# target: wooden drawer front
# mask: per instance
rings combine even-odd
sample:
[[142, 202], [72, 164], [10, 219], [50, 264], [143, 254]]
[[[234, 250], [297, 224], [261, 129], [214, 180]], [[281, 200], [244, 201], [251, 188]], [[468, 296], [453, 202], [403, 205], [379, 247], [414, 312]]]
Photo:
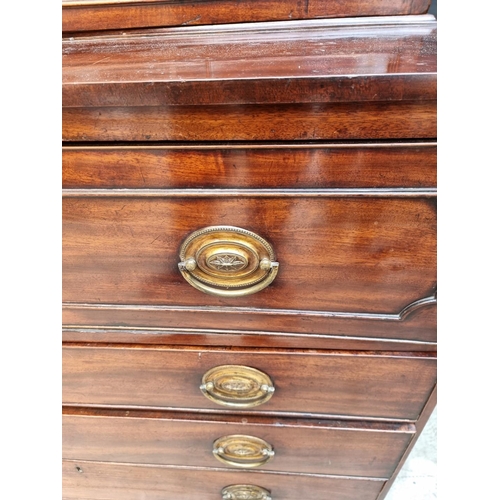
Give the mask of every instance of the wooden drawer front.
[[306, 475], [283, 474], [255, 471], [241, 472], [233, 470], [219, 470], [166, 467], [146, 467], [138, 465], [112, 464], [81, 461], [63, 461], [63, 499], [74, 500], [161, 500], [171, 499], [188, 500], [222, 500], [222, 490], [229, 485], [252, 485], [264, 488], [270, 492], [273, 500], [304, 500], [308, 499], [321, 500], [375, 500], [385, 481], [378, 479], [342, 478], [338, 477], [313, 477]]
[[63, 458], [68, 459], [145, 464], [189, 466], [219, 468], [222, 464], [213, 456], [214, 442], [220, 438], [228, 436], [250, 436], [263, 440], [272, 446], [275, 455], [270, 461], [259, 467], [259, 470], [386, 478], [390, 477], [414, 433], [414, 425], [397, 426], [393, 425], [360, 424], [356, 426], [329, 421], [256, 418], [247, 415], [243, 418], [227, 416], [223, 419], [191, 416], [155, 416], [151, 418], [131, 417], [132, 411], [114, 413], [129, 416], [63, 415]]
[[[378, 313], [398, 313], [409, 304], [434, 293], [436, 282], [436, 206], [433, 198], [319, 197], [265, 197], [219, 196], [215, 194], [200, 198], [156, 196], [132, 197], [71, 197], [63, 200], [63, 301], [70, 302], [112, 304], [141, 304], [187, 306], [227, 306], [281, 309]], [[216, 225], [237, 226], [254, 232], [271, 242], [280, 266], [276, 281], [260, 292], [247, 297], [223, 298], [206, 295], [188, 284], [179, 272], [179, 249], [184, 239], [195, 230]]]
[[[416, 420], [436, 381], [436, 363], [434, 357], [417, 357], [410, 355], [378, 355], [360, 352], [312, 353], [296, 351], [274, 352], [228, 349], [187, 348], [181, 349], [162, 348], [86, 347], [64, 347], [63, 352], [63, 400], [65, 404], [120, 406], [134, 406], [241, 411], [284, 412]], [[270, 377], [275, 389], [271, 399], [253, 408], [234, 408], [211, 402], [200, 390], [203, 375], [209, 370], [220, 365], [241, 365], [258, 369]]]
[[427, 12], [430, 0], [414, 0], [410, 2], [406, 0], [345, 0], [341, 2], [332, 2], [328, 0], [309, 0], [306, 4], [300, 0], [248, 0], [235, 2], [231, 0], [199, 0], [195, 2], [152, 0], [146, 2], [125, 0], [107, 0], [88, 2], [80, 2], [73, 0], [63, 0], [62, 23], [63, 32], [118, 29], [166, 26], [203, 25], [211, 24], [304, 19], [312, 19], [321, 17], [390, 16], [397, 15], [420, 14]]
[[436, 186], [436, 143], [432, 143], [331, 145], [263, 145], [189, 146], [149, 146], [63, 147], [63, 188], [137, 188], [141, 189], [246, 188], [272, 189], [281, 188], [393, 188], [404, 187], [419, 188]]
[[121, 107], [63, 107], [63, 141], [255, 141], [387, 139], [431, 139], [437, 136], [436, 101], [425, 101], [350, 103], [333, 103], [253, 106], [247, 105], [223, 105], [155, 107], [151, 106]]

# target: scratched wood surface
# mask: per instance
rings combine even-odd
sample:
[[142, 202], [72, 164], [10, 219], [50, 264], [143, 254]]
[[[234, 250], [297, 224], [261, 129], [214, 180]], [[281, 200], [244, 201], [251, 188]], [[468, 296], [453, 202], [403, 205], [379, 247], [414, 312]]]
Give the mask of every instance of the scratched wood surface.
[[311, 22], [270, 23], [166, 29], [134, 34], [68, 38], [63, 40], [63, 107], [142, 107], [153, 106], [275, 104], [305, 103], [411, 101], [436, 101], [436, 23], [431, 16], [403, 16], [382, 21], [378, 18], [355, 19], [343, 22], [331, 19]]
[[70, 32], [164, 26], [178, 26], [282, 20], [309, 19], [327, 17], [384, 16], [419, 14], [427, 12], [431, 0], [338, 0], [334, 2], [327, 0], [200, 0], [194, 2], [175, 0], [62, 0], [62, 28], [64, 32]]
[[401, 16], [387, 19], [367, 18], [360, 20], [324, 20], [164, 29], [134, 34], [66, 38], [63, 43], [63, 141], [224, 141], [406, 139], [432, 139], [436, 137], [436, 23], [431, 16]]

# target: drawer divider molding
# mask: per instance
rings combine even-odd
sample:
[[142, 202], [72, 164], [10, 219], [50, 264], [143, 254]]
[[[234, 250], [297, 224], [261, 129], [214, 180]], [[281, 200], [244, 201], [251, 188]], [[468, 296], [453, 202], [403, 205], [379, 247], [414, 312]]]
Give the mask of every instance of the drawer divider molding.
[[348, 189], [343, 188], [321, 189], [198, 189], [128, 189], [62, 189], [63, 197], [163, 197], [167, 198], [204, 197], [298, 197], [357, 197], [361, 196], [382, 197], [437, 197], [437, 190], [433, 188], [370, 188]]
[[316, 316], [332, 318], [361, 319], [365, 319], [387, 321], [403, 321], [411, 314], [421, 308], [437, 304], [437, 299], [435, 294], [415, 301], [406, 306], [398, 313], [377, 313], [355, 312], [329, 311], [275, 309], [267, 309], [244, 307], [188, 306], [179, 306], [136, 304], [103, 304], [64, 302], [62, 308], [71, 309], [86, 309], [90, 308], [123, 310], [166, 311], [177, 311], [194, 312], [198, 311], [220, 313], [229, 313], [233, 312], [241, 314], [247, 313], [252, 314], [281, 315]]

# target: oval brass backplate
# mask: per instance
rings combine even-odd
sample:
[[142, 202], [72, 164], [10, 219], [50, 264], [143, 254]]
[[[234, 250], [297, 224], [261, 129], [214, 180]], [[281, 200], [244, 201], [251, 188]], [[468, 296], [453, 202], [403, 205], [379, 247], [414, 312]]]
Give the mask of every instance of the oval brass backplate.
[[234, 297], [247, 295], [255, 293], [269, 285], [276, 277], [279, 264], [275, 260], [274, 250], [268, 242], [257, 234], [241, 228], [230, 226], [210, 226], [194, 232], [186, 238], [181, 247], [179, 268], [183, 276], [192, 286], [206, 293], [219, 296]]
[[258, 486], [250, 485], [233, 485], [223, 488], [221, 493], [222, 497], [222, 500], [272, 500], [271, 493], [266, 489]]
[[216, 458], [221, 462], [227, 465], [244, 468], [253, 468], [263, 465], [273, 458], [275, 453], [271, 445], [262, 439], [253, 436], [241, 435], [230, 435], [219, 438], [214, 442], [213, 453]]
[[203, 394], [212, 401], [220, 405], [237, 408], [248, 408], [260, 405], [266, 402], [273, 396], [275, 389], [269, 376], [263, 372], [254, 368], [240, 365], [222, 365], [211, 369], [204, 374], [200, 388]]

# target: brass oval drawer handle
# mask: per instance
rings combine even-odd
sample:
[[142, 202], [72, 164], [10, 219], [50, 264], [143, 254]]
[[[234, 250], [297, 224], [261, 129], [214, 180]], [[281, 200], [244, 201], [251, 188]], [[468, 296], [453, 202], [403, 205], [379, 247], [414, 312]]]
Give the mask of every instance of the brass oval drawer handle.
[[222, 493], [222, 500], [272, 500], [271, 493], [266, 489], [258, 486], [250, 485], [232, 485], [227, 487], [223, 488]]
[[213, 447], [213, 454], [219, 461], [225, 464], [245, 468], [251, 468], [258, 467], [265, 464], [273, 458], [275, 453], [271, 445], [262, 439], [253, 436], [241, 435], [230, 435], [219, 438], [215, 441]]
[[237, 297], [253, 294], [267, 287], [276, 277], [279, 265], [275, 260], [274, 250], [268, 242], [257, 234], [241, 228], [230, 226], [211, 226], [196, 231], [190, 234], [183, 243], [180, 250], [179, 269], [186, 281], [199, 290], [212, 295], [227, 297]]
[[268, 375], [261, 371], [250, 367], [239, 365], [221, 365], [213, 368], [207, 371], [202, 378], [202, 382], [200, 389], [205, 396], [212, 401], [220, 405], [238, 408], [248, 408], [258, 406], [268, 401], [273, 395], [275, 391], [272, 381]]

